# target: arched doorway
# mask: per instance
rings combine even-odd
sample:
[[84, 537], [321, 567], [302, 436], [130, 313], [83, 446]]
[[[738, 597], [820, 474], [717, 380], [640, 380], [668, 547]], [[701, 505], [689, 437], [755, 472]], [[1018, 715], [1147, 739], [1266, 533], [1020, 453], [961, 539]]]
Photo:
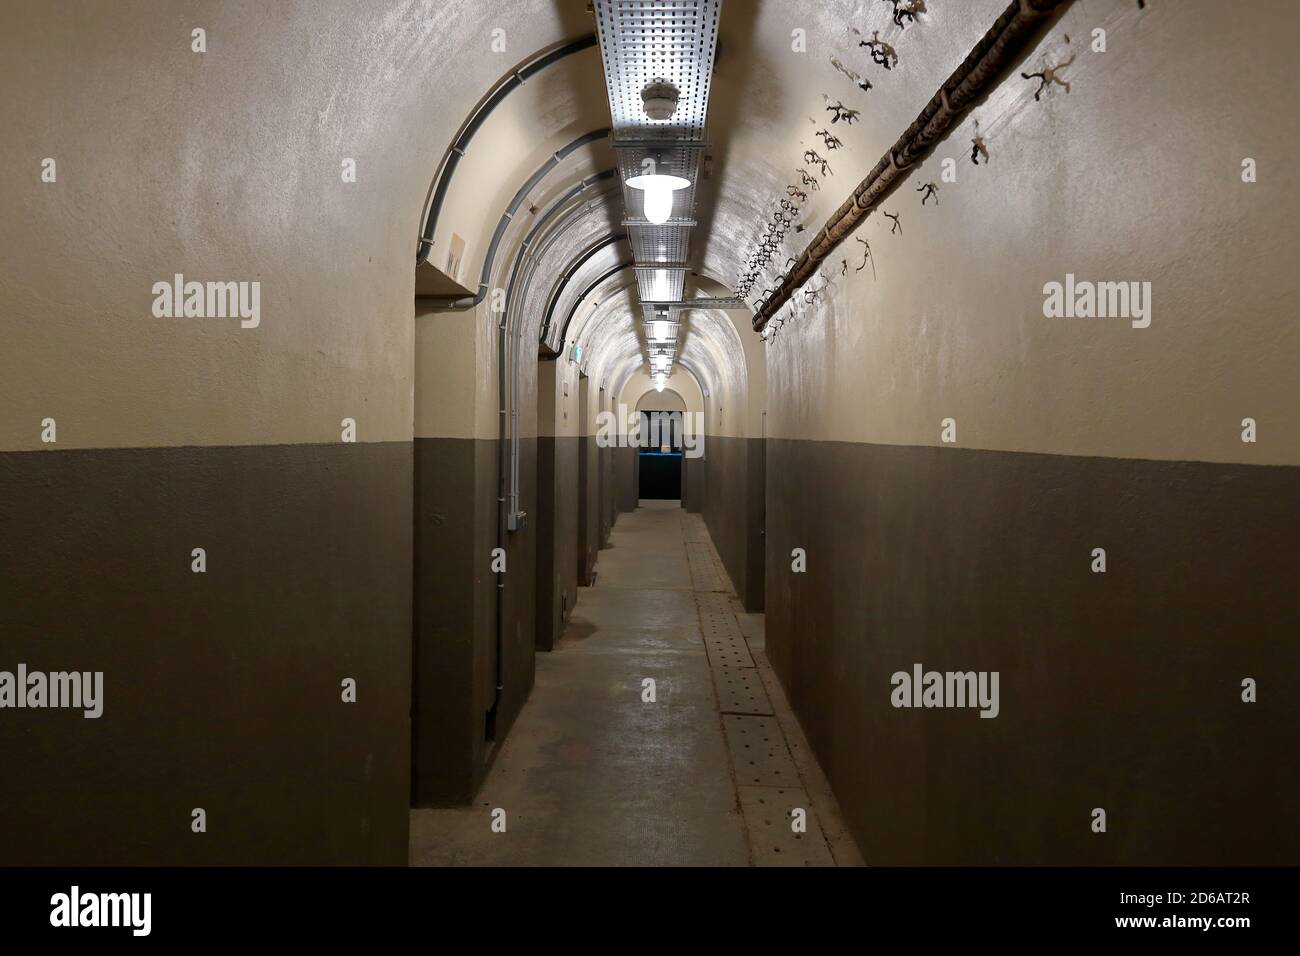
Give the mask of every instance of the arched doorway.
[[687, 409], [684, 399], [673, 389], [645, 393], [638, 403], [639, 431], [638, 474], [640, 498], [658, 500], [680, 500], [682, 495], [682, 462], [684, 450], [684, 414]]

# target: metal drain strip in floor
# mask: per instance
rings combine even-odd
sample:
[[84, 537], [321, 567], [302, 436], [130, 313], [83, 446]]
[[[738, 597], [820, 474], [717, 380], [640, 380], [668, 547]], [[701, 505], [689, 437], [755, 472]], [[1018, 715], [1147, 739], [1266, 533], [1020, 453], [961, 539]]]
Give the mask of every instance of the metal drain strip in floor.
[[712, 542], [706, 525], [701, 515], [683, 512], [681, 524], [693, 589], [699, 591], [730, 593], [732, 589], [730, 580]]
[[774, 712], [756, 667], [724, 666], [713, 668], [715, 685], [720, 709], [723, 714], [752, 715], [773, 715]]
[[701, 543], [710, 544], [711, 540], [705, 523], [701, 515], [683, 511], [682, 518], [682, 526], [684, 538], [687, 544], [696, 544]]
[[750, 848], [753, 866], [831, 866], [836, 865], [807, 795], [773, 707], [737, 618], [741, 609], [701, 515], [683, 513], [682, 529], [701, 627]]
[[731, 607], [727, 595], [716, 593], [696, 593], [696, 599], [701, 628], [709, 658], [712, 667], [752, 668], [756, 666], [748, 646]]
[[685, 545], [694, 590], [727, 593], [731, 591], [730, 583], [714, 553], [711, 544], [701, 542], [689, 543]]
[[738, 789], [742, 813], [750, 839], [752, 862], [758, 866], [835, 866], [834, 861], [819, 823], [810, 808], [810, 800], [803, 789], [748, 786], [740, 785]]
[[723, 715], [723, 722], [729, 750], [732, 756], [737, 783], [744, 786], [797, 787], [801, 784], [798, 772], [787, 747], [778, 721], [773, 716], [739, 715]]

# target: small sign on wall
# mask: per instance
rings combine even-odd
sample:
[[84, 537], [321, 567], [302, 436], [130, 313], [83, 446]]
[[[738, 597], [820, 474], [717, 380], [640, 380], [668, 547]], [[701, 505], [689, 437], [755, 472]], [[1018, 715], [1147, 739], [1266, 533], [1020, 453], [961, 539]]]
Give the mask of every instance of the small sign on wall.
[[465, 249], [465, 240], [453, 231], [450, 242], [447, 258], [446, 273], [455, 281], [459, 281], [462, 262]]

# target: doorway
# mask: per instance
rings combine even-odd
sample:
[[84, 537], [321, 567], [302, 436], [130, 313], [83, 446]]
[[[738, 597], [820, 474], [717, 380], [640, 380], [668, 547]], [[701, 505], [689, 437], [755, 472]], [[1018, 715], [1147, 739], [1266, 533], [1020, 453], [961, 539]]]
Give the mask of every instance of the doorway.
[[644, 409], [639, 412], [641, 444], [639, 455], [639, 468], [640, 498], [656, 500], [681, 500], [683, 441], [683, 416], [681, 411]]

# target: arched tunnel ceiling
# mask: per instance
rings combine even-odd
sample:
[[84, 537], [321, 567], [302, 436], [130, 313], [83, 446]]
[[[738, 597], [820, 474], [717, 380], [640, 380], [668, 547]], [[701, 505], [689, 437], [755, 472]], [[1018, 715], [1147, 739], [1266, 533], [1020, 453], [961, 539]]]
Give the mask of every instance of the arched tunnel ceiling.
[[[794, 220], [805, 229], [791, 228], [748, 295], [753, 303], [858, 183], [933, 94], [930, 71], [908, 70], [908, 57], [888, 72], [877, 67], [859, 42], [874, 33], [926, 61], [957, 64], [1003, 8], [1002, 0], [971, 0], [959, 9], [937, 5], [902, 44], [889, 5], [830, 0], [813, 6], [778, 3], [724, 4], [708, 114], [709, 156], [697, 187], [696, 221], [688, 262], [697, 275], [686, 294], [730, 296], [791, 184], [807, 193]], [[500, 209], [545, 158], [574, 137], [611, 123], [598, 51], [593, 47], [562, 59], [509, 95], [476, 136], [473, 163], [463, 163], [440, 223], [437, 242], [444, 249], [453, 229], [466, 240], [466, 271], [480, 261]], [[620, 231], [623, 212], [620, 193], [611, 189], [590, 205], [583, 216], [566, 219], [564, 229], [535, 261], [526, 264], [514, 304], [526, 335], [537, 336], [557, 280], [591, 243]], [[744, 352], [735, 323], [725, 313], [685, 311], [678, 354], [715, 388], [745, 385]], [[528, 197], [533, 214], [512, 222], [493, 273], [507, 281], [529, 220], [579, 180], [614, 164], [607, 144], [587, 146], [565, 160]], [[629, 297], [626, 322], [605, 324], [586, 344], [592, 361], [619, 373], [642, 340], [635, 302]], [[606, 246], [574, 272], [555, 297], [555, 322], [586, 307], [577, 300], [594, 278], [628, 257], [623, 243]], [[833, 102], [859, 111], [856, 121], [831, 123]], [[810, 149], [829, 162], [824, 171], [804, 158]], [[802, 185], [800, 168], [818, 178], [818, 189]], [[549, 330], [548, 345], [562, 349], [558, 326]], [[848, 72], [870, 80], [873, 88], [863, 92]], [[796, 31], [804, 31], [806, 53], [794, 49]], [[830, 150], [818, 131], [830, 132], [839, 143]]]
[[535, 217], [536, 221], [522, 242], [527, 243], [511, 261], [512, 272], [506, 285], [508, 295], [509, 325], [528, 341], [536, 341], [540, 335], [549, 338], [545, 326], [548, 307], [552, 309], [551, 318], [557, 323], [563, 323], [563, 314], [559, 314], [558, 299], [568, 286], [562, 280], [580, 261], [584, 251], [595, 249], [597, 244], [617, 234], [617, 225], [608, 218], [609, 207], [606, 197], [610, 190], [609, 182], [601, 182], [566, 200], [562, 198]]
[[[566, 334], [565, 325], [580, 303], [580, 297], [600, 276], [607, 275], [611, 269], [631, 260], [626, 243], [619, 237], [621, 233], [614, 231], [607, 223], [596, 225], [587, 230], [576, 257], [582, 264], [554, 298], [549, 339], [558, 345], [561, 334]], [[538, 320], [543, 319], [547, 296], [543, 296], [538, 309]], [[575, 260], [575, 256], [566, 249], [566, 264]], [[556, 272], [547, 277], [552, 281], [560, 274]]]
[[[459, 273], [450, 277], [471, 288], [475, 287], [492, 233], [517, 190], [556, 152], [584, 134], [608, 127], [608, 118], [602, 115], [598, 84], [601, 76], [598, 52], [588, 48], [557, 60], [508, 94], [483, 120], [451, 175], [451, 181], [438, 216], [430, 262], [441, 271], [448, 271], [448, 258], [462, 242]], [[566, 187], [598, 170], [613, 166], [612, 152], [602, 140], [565, 159], [533, 192], [525, 206], [543, 207]], [[484, 95], [501, 79], [498, 75], [485, 85]]]
[[620, 368], [630, 361], [634, 366], [641, 364], [641, 346], [636, 319], [637, 301], [632, 271], [628, 269], [612, 276], [579, 305], [566, 340], [580, 343], [587, 357], [584, 361], [588, 374], [602, 383], [612, 385]]
[[[635, 287], [631, 285], [625, 270], [600, 285], [579, 304], [567, 342], [578, 341], [591, 356], [591, 367], [610, 377], [616, 390], [621, 390], [626, 377], [642, 365], [642, 341]], [[743, 389], [747, 383], [742, 347], [737, 329], [726, 313], [716, 310], [686, 310], [681, 313], [680, 359], [702, 387]], [[713, 295], [717, 284], [697, 279], [691, 283], [700, 290], [694, 294]]]

